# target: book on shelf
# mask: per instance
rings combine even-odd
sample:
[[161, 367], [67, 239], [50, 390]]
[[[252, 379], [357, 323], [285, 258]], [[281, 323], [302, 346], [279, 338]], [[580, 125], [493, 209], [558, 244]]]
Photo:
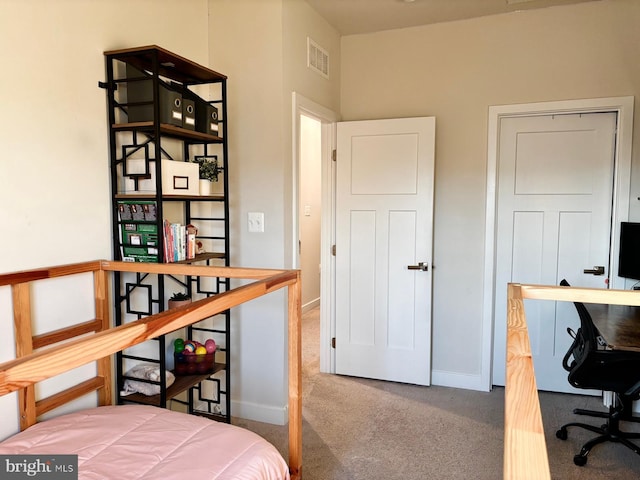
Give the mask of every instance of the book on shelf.
[[195, 226], [191, 225], [184, 225], [177, 223], [172, 223], [166, 218], [163, 223], [163, 236], [164, 240], [163, 244], [165, 261], [169, 263], [180, 261], [189, 260], [195, 258], [196, 249], [195, 247], [197, 230]]

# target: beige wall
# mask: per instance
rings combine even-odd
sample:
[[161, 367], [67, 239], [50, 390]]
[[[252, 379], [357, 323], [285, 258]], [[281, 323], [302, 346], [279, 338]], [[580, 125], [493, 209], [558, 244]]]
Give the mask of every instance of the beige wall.
[[[334, 112], [340, 112], [341, 43], [339, 34], [303, 0], [283, 0], [283, 53], [285, 60], [285, 95], [289, 96], [294, 91]], [[307, 35], [328, 52], [330, 59], [330, 76], [328, 80], [307, 68], [306, 59]]]
[[[333, 106], [338, 103], [339, 69], [330, 81], [317, 78], [306, 69], [306, 38], [309, 34], [321, 45], [333, 50], [339, 60], [339, 35], [302, 0], [209, 0], [211, 65], [229, 76], [229, 150], [232, 240], [231, 258], [233, 265], [281, 268], [293, 266], [293, 222], [292, 107], [292, 95], [294, 91], [323, 104]], [[234, 379], [232, 412], [236, 415], [279, 423], [286, 420], [286, 302], [283, 294], [278, 293], [239, 308], [236, 314], [237, 321], [232, 332], [235, 351], [232, 370]], [[265, 213], [265, 233], [247, 233], [247, 212]]]
[[[205, 11], [206, 0], [151, 2], [153, 1], [99, 0], [89, 2], [70, 0], [51, 2], [44, 0], [0, 0], [0, 56], [4, 65], [0, 79], [0, 98], [1, 102], [0, 129], [2, 159], [0, 167], [0, 221], [7, 234], [0, 235], [0, 272], [109, 256], [111, 251], [108, 162], [108, 143], [106, 119], [106, 94], [96, 84], [105, 78], [103, 50], [156, 43], [199, 61], [207, 60], [206, 21], [199, 12]], [[193, 29], [186, 33], [180, 29], [156, 28], [168, 19], [182, 16], [193, 17]]]
[[[0, 0], [0, 56], [3, 65], [0, 77], [0, 153], [0, 271], [4, 272], [111, 257], [110, 199], [106, 96], [104, 90], [98, 88], [98, 82], [105, 79], [104, 50], [155, 44], [204, 64], [208, 57], [207, 0], [130, 1], [126, 0]], [[36, 330], [41, 332], [44, 326], [59, 327], [67, 316], [78, 312], [76, 308], [70, 309], [66, 295], [48, 293], [50, 309], [34, 305]], [[0, 288], [0, 363], [14, 355], [10, 292]], [[17, 429], [16, 396], [0, 397], [0, 439]], [[93, 292], [75, 290], [73, 282], [68, 288], [82, 305], [86, 305]], [[192, 28], [183, 29], [178, 19], [188, 19]], [[48, 385], [62, 384], [58, 378]], [[175, 28], [169, 28], [170, 22], [177, 22]]]
[[[284, 68], [283, 99], [285, 106], [283, 114], [284, 140], [288, 150], [285, 159], [285, 189], [284, 193], [285, 239], [285, 249], [287, 253], [284, 266], [294, 267], [292, 254], [295, 248], [294, 241], [297, 232], [292, 232], [295, 227], [293, 207], [297, 201], [292, 190], [294, 183], [300, 180], [293, 177], [297, 172], [293, 164], [292, 139], [293, 126], [292, 103], [292, 93], [294, 92], [334, 112], [340, 112], [340, 95], [341, 63], [340, 59], [341, 51], [339, 34], [303, 0], [266, 0], [267, 2], [282, 1], [283, 7], [283, 48]], [[330, 60], [330, 78], [326, 79], [311, 70], [307, 67], [307, 36], [328, 52]]]
[[[292, 214], [293, 178], [291, 140], [291, 95], [294, 90], [335, 109], [339, 102], [339, 35], [302, 0], [58, 0], [0, 0], [0, 54], [4, 67], [0, 80], [2, 159], [0, 166], [0, 271], [6, 272], [48, 265], [111, 257], [110, 204], [105, 92], [97, 87], [97, 82], [105, 79], [103, 51], [140, 45], [156, 44], [228, 75], [232, 264], [281, 268], [292, 264]], [[233, 333], [232, 413], [266, 421], [282, 422], [286, 417], [285, 331], [286, 301], [281, 293], [234, 312], [237, 322]], [[332, 52], [336, 66], [330, 81], [313, 77], [306, 70], [306, 35]], [[9, 290], [0, 288], [0, 362], [13, 356]], [[265, 212], [265, 234], [249, 234], [246, 229], [247, 211]], [[12, 419], [16, 396], [0, 397], [0, 415]], [[17, 428], [17, 423], [4, 422], [0, 431], [0, 438]]]
[[[283, 96], [281, 88], [283, 81], [282, 36], [282, 9], [278, 2], [210, 0], [211, 64], [228, 76], [228, 113], [231, 228], [231, 265], [282, 268], [284, 251], [282, 192], [284, 188], [284, 157], [286, 152], [282, 137]], [[235, 321], [232, 330], [232, 414], [258, 419], [257, 405], [273, 407], [271, 422], [281, 423], [283, 418], [285, 376], [283, 370], [285, 343], [283, 334], [285, 324], [283, 291], [235, 309]], [[263, 212], [265, 232], [249, 233], [247, 229], [247, 212]]]
[[[342, 37], [342, 72], [341, 113], [345, 120], [431, 115], [436, 117], [436, 135], [433, 336], [433, 374], [479, 375], [481, 366], [481, 325], [483, 310], [484, 225], [485, 219], [488, 106], [493, 105], [640, 94], [640, 2], [633, 0], [608, 0], [562, 7], [536, 10], [422, 27]], [[639, 185], [636, 171], [631, 193], [631, 218], [640, 218], [640, 209], [637, 200]], [[635, 137], [634, 172], [640, 162], [637, 132]], [[636, 110], [635, 132], [640, 128]]]

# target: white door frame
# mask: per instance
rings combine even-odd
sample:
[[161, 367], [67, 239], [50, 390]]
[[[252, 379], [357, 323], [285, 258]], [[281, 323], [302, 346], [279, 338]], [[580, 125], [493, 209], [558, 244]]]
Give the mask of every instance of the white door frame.
[[616, 112], [618, 116], [618, 127], [614, 162], [615, 168], [613, 189], [611, 255], [609, 268], [610, 288], [623, 288], [624, 281], [615, 274], [617, 270], [619, 242], [619, 222], [628, 220], [630, 192], [631, 151], [632, 145], [634, 96], [575, 100], [497, 106], [489, 106], [486, 201], [484, 282], [483, 305], [481, 386], [488, 392], [492, 387], [492, 370], [494, 318], [495, 245], [496, 241], [497, 170], [500, 124], [501, 118], [519, 116], [546, 115], [552, 114]]
[[304, 114], [321, 122], [321, 202], [322, 206], [321, 221], [321, 263], [320, 308], [320, 373], [335, 373], [335, 352], [331, 347], [331, 339], [335, 334], [335, 258], [331, 253], [331, 247], [335, 241], [335, 169], [331, 155], [336, 146], [336, 123], [339, 119], [338, 115], [329, 109], [308, 99], [296, 92], [292, 92], [292, 123], [293, 127], [292, 138], [293, 178], [292, 219], [292, 262], [293, 268], [300, 268], [299, 253], [299, 210], [300, 160], [300, 115]]

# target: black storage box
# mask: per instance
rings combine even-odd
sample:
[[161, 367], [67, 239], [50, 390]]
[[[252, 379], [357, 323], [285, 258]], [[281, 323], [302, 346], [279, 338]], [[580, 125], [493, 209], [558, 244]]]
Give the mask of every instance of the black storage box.
[[200, 132], [215, 136], [219, 136], [218, 113], [218, 108], [201, 100], [196, 102], [196, 130]]
[[[153, 121], [153, 82], [150, 76], [149, 80], [131, 81], [127, 83], [127, 103], [131, 104], [127, 107], [128, 119], [128, 123]], [[159, 122], [183, 127], [183, 117], [182, 94], [172, 90], [163, 85], [159, 85]], [[126, 73], [127, 79], [134, 79], [146, 76], [141, 71], [128, 64], [126, 66]], [[130, 105], [138, 102], [152, 102], [146, 105]]]
[[195, 101], [188, 99], [183, 97], [183, 121], [182, 125], [184, 129], [195, 130], [196, 126]]

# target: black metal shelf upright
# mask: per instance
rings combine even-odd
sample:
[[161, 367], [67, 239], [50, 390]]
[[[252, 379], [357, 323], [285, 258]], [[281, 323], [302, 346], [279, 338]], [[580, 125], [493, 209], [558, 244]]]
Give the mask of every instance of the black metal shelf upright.
[[[163, 244], [163, 224], [166, 207], [171, 204], [182, 206], [181, 215], [185, 225], [198, 222], [199, 226], [197, 240], [207, 247], [207, 252], [182, 262], [229, 266], [229, 226], [226, 76], [202, 66], [157, 46], [153, 45], [105, 52], [106, 81], [98, 84], [107, 91], [112, 209], [113, 257], [117, 260], [166, 262]], [[209, 335], [216, 338], [216, 374], [177, 376], [175, 383], [167, 388], [165, 373], [167, 366], [167, 348], [171, 346], [163, 335], [156, 339], [157, 351], [155, 356], [126, 351], [118, 353], [116, 359], [117, 403], [142, 403], [165, 407], [170, 400], [184, 405], [189, 413], [230, 422], [230, 311], [226, 312], [188, 328], [185, 336]], [[114, 276], [114, 321], [118, 325], [165, 310], [169, 282], [185, 290], [190, 296], [201, 298], [230, 290], [229, 278], [214, 278], [205, 284], [201, 278], [160, 275], [119, 273]], [[198, 155], [211, 156], [216, 153], [223, 192], [209, 195], [163, 191], [163, 161], [188, 162]], [[162, 89], [199, 103], [215, 106], [218, 113], [218, 132], [178, 124], [163, 116]], [[121, 393], [125, 380], [138, 380], [126, 376], [125, 364], [134, 364], [142, 361], [157, 364], [161, 374], [159, 382], [142, 381], [160, 387], [158, 395], [148, 396], [136, 393], [124, 397]], [[135, 246], [127, 242], [122, 233], [124, 223], [152, 232], [145, 246], [149, 255], [132, 258], [125, 256], [126, 248]], [[123, 219], [118, 210], [128, 202], [154, 210], [154, 215], [140, 219]], [[127, 87], [136, 82], [151, 84], [152, 98], [144, 101], [130, 101], [126, 96]], [[149, 118], [129, 120], [131, 109], [142, 106], [151, 107]], [[132, 174], [129, 164], [133, 157], [143, 162], [143, 170]], [[193, 88], [208, 89], [212, 100], [204, 100]], [[155, 184], [153, 189], [142, 190], [142, 181]], [[170, 152], [165, 143], [170, 143], [177, 150]], [[131, 66], [137, 74], [124, 73]], [[175, 398], [186, 392], [187, 400]], [[129, 183], [130, 189], [124, 190], [125, 181]]]

